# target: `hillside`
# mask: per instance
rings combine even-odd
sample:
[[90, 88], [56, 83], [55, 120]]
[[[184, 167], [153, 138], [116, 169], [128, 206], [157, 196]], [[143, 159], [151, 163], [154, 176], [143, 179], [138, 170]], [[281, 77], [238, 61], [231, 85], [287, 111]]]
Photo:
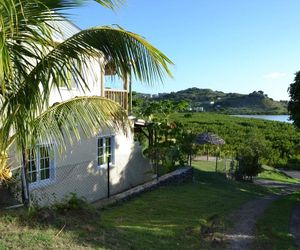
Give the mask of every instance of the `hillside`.
[[187, 100], [190, 104], [190, 109], [193, 111], [198, 111], [217, 112], [229, 114], [287, 114], [287, 101], [276, 101], [269, 97], [261, 91], [255, 91], [247, 95], [243, 94], [233, 93], [226, 93], [219, 91], [214, 91], [210, 89], [189, 88], [187, 89], [176, 92], [166, 93], [155, 95], [151, 97], [149, 95], [141, 94], [137, 94], [137, 96], [145, 98], [152, 101], [167, 100], [178, 101]]

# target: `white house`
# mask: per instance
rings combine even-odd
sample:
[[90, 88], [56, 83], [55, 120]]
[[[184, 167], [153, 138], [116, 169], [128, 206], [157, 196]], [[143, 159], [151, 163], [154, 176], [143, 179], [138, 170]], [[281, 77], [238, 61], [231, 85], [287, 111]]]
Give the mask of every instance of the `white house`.
[[[61, 155], [54, 144], [54, 150], [46, 144], [37, 145], [35, 151], [31, 153], [27, 167], [27, 175], [29, 183], [29, 192], [31, 201], [40, 205], [49, 205], [66, 199], [71, 193], [75, 193], [77, 197], [83, 198], [91, 202], [107, 197], [109, 191], [111, 195], [125, 190], [142, 183], [152, 178], [152, 170], [150, 162], [142, 154], [141, 147], [133, 138], [133, 123], [132, 126], [127, 128], [128, 132], [125, 135], [123, 131], [108, 129], [101, 130], [98, 135], [92, 138], [83, 138], [72, 145], [67, 144], [67, 149]], [[50, 105], [54, 103], [63, 101], [78, 96], [88, 95], [95, 96], [103, 96], [118, 102], [123, 108], [128, 109], [128, 81], [123, 82], [123, 89], [109, 89], [105, 88], [105, 72], [100, 68], [101, 61], [100, 57], [98, 61], [91, 61], [90, 66], [96, 74], [86, 74], [89, 90], [88, 92], [84, 92], [77, 86], [76, 81], [72, 81], [71, 85], [71, 90], [62, 87], [58, 90], [54, 88], [50, 96]], [[66, 20], [58, 23], [63, 34], [55, 33], [54, 36], [57, 41], [61, 41], [81, 30], [70, 22]], [[108, 164], [109, 160], [110, 169], [107, 168]]]

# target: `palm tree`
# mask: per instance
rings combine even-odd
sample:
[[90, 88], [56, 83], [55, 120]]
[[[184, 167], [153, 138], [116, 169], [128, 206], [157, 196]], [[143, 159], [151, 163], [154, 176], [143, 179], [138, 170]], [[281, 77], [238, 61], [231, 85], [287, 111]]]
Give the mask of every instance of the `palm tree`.
[[[102, 26], [84, 30], [59, 43], [53, 39], [53, 32], [61, 32], [55, 24], [65, 19], [61, 16], [65, 10], [79, 6], [78, 1], [50, 0], [0, 0], [0, 108], [1, 112], [0, 125], [0, 156], [5, 159], [8, 147], [14, 142], [23, 159], [23, 178], [25, 175], [26, 149], [40, 140], [47, 141], [59, 141], [63, 146], [65, 140], [72, 140], [72, 134], [65, 132], [71, 130], [79, 139], [79, 130], [90, 136], [101, 127], [114, 125], [123, 126], [126, 117], [121, 108], [113, 102], [101, 97], [85, 97], [77, 98], [49, 107], [49, 96], [51, 89], [64, 85], [69, 86], [70, 74], [77, 79], [83, 92], [88, 90], [88, 84], [84, 76], [90, 58], [106, 60], [116, 71], [119, 77], [125, 79], [129, 73], [141, 82], [152, 83], [163, 80], [165, 74], [171, 75], [168, 66], [173, 63], [161, 52], [140, 36], [119, 27]], [[121, 4], [123, 0], [96, 0], [99, 4], [112, 9]], [[5, 173], [6, 165], [2, 164], [0, 171], [0, 178], [4, 176], [1, 172]]]

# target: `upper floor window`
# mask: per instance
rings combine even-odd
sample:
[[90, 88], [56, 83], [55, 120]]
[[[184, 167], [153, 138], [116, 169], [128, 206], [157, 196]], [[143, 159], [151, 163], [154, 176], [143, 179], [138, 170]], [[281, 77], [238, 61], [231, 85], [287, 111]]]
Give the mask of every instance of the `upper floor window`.
[[38, 145], [35, 150], [30, 149], [28, 152], [27, 173], [29, 184], [32, 187], [36, 187], [41, 185], [48, 184], [53, 181], [54, 181], [55, 174], [54, 155], [53, 149], [51, 149], [49, 145]]
[[103, 168], [107, 167], [107, 163], [110, 163], [108, 164], [112, 165], [114, 164], [115, 154], [115, 149], [114, 136], [108, 136], [106, 137], [99, 137], [97, 141], [97, 150], [98, 148], [97, 157], [97, 163], [98, 167], [102, 167]]
[[[67, 66], [68, 70], [65, 75], [66, 75], [66, 80], [68, 81], [64, 82], [60, 82], [59, 85], [60, 88], [65, 88], [69, 90], [76, 89], [77, 89], [78, 85], [78, 78], [72, 74], [71, 70], [71, 66]], [[78, 65], [78, 63], [74, 62], [76, 64], [74, 65]]]

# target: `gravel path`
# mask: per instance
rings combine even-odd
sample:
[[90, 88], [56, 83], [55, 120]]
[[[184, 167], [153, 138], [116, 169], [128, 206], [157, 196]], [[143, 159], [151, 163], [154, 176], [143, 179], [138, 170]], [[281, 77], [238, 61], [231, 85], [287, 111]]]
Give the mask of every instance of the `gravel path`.
[[[255, 199], [248, 202], [241, 206], [239, 210], [236, 211], [230, 215], [229, 220], [233, 222], [233, 227], [229, 229], [225, 235], [225, 239], [228, 244], [228, 249], [235, 249], [233, 250], [241, 249], [245, 250], [250, 249], [255, 236], [255, 226], [257, 219], [261, 216], [271, 203], [277, 199], [282, 195], [286, 195], [300, 189], [300, 184], [286, 184], [265, 180], [258, 180], [254, 182], [258, 183], [257, 184], [265, 186], [281, 188], [281, 192], [280, 195], [273, 195]], [[295, 207], [294, 213], [291, 219], [290, 227], [291, 233], [295, 236], [297, 244], [300, 246], [300, 202], [296, 208]]]
[[296, 179], [300, 179], [300, 171], [286, 170], [281, 170], [282, 172], [291, 177]]
[[251, 244], [254, 238], [255, 228], [255, 224], [257, 219], [273, 201], [279, 198], [279, 196], [274, 195], [272, 196], [267, 196], [253, 200], [246, 203], [237, 211], [232, 214], [229, 219], [235, 224], [225, 235], [226, 240], [229, 244], [227, 249], [244, 249], [242, 250], [250, 249]]

